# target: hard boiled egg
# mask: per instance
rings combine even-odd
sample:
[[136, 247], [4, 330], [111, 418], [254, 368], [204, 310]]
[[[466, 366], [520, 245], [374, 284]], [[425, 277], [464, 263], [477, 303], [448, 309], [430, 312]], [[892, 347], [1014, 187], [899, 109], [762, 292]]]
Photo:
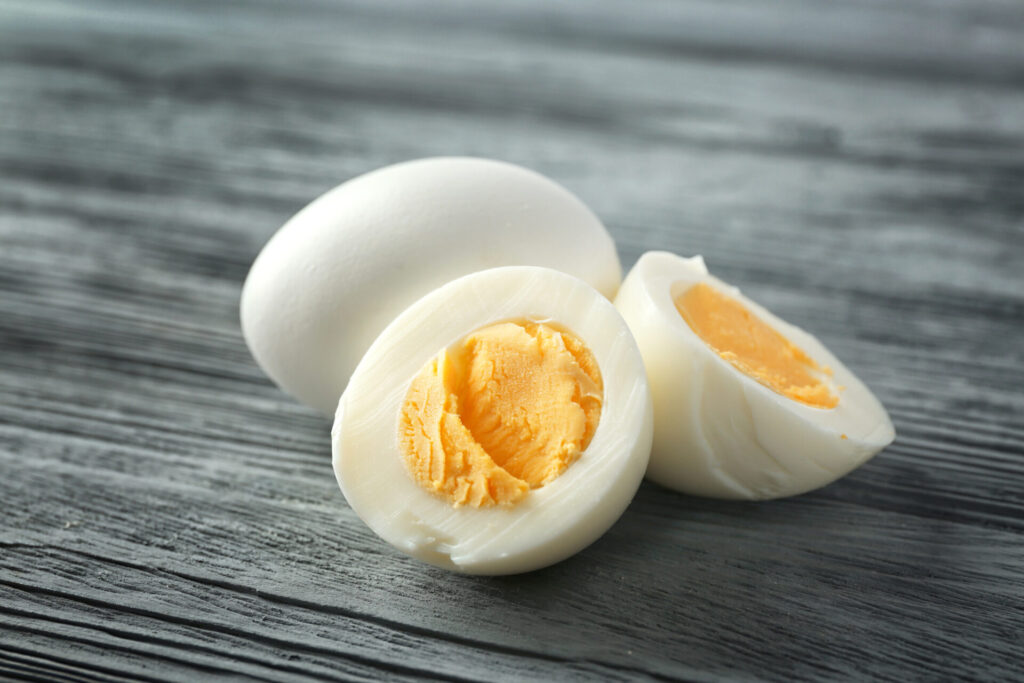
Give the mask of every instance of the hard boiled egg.
[[851, 471], [894, 440], [894, 428], [885, 410], [870, 390], [813, 336], [788, 324], [709, 273], [701, 257], [686, 259], [664, 252], [650, 252], [642, 256], [623, 283], [614, 303], [631, 328], [645, 361], [654, 402], [655, 430], [648, 477], [665, 486], [692, 494], [732, 499], [766, 499], [798, 494], [827, 484]]
[[265, 246], [251, 268], [240, 299], [243, 335], [258, 364], [283, 390], [326, 415], [332, 414], [354, 368], [373, 340], [395, 316], [426, 293], [461, 275], [506, 264], [554, 267], [584, 280], [606, 297], [613, 297], [621, 280], [621, 270], [614, 243], [597, 217], [578, 199], [553, 181], [526, 169], [497, 161], [469, 158], [432, 158], [395, 165], [355, 178], [321, 196], [286, 223]]
[[401, 551], [435, 565], [467, 573], [504, 574], [531, 570], [562, 560], [593, 542], [620, 516], [636, 492], [647, 465], [652, 429], [651, 403], [641, 355], [623, 319], [603, 294], [576, 277], [540, 267], [506, 267], [479, 272], [454, 280], [417, 301], [389, 324], [362, 358], [338, 404], [332, 432], [334, 470], [349, 505], [370, 528]]

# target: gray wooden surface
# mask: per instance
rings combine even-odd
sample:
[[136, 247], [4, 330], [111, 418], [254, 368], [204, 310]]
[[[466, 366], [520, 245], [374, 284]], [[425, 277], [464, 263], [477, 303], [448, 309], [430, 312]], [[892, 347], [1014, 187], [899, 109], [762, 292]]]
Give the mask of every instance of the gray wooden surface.
[[[409, 3], [0, 0], [0, 678], [199, 681], [212, 675], [277, 681], [430, 678], [460, 680], [770, 679], [999, 680], [1024, 677], [1024, 6], [1011, 0], [637, 2]], [[250, 360], [237, 327], [237, 301], [248, 265], [270, 234], [307, 201], [345, 178], [396, 161], [437, 154], [473, 154], [515, 161], [557, 178], [591, 205], [614, 233], [627, 268], [647, 248], [704, 254], [713, 270], [783, 316], [815, 332], [871, 386], [892, 412], [898, 440], [867, 466], [824, 490], [782, 502], [743, 504], [690, 499], [646, 483], [620, 522], [595, 545], [569, 561], [531, 575], [494, 579], [461, 577], [420, 565], [385, 546], [349, 511], [330, 473], [328, 423], [279, 393]]]

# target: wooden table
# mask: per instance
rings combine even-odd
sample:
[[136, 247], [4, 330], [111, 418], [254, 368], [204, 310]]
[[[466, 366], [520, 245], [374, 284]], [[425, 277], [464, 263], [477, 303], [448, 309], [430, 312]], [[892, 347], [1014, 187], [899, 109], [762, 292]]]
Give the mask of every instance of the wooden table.
[[[0, 678], [34, 676], [55, 680], [204, 680], [211, 677], [275, 680], [881, 679], [894, 681], [1021, 678], [1024, 669], [1024, 6], [1011, 0], [812, 3], [802, 1], [530, 3], [271, 1], [1, 0], [0, 13]], [[618, 525], [585, 552], [548, 570], [507, 578], [466, 578], [422, 565], [380, 542], [349, 510], [331, 475], [327, 422], [279, 392], [252, 363], [239, 332], [237, 304], [246, 269], [266, 239], [303, 204], [344, 179], [401, 159], [464, 153], [515, 161], [555, 178], [590, 203], [616, 237], [626, 268], [648, 248], [704, 254], [713, 270], [782, 316], [813, 331], [873, 388], [891, 412], [899, 435], [893, 445], [854, 474], [820, 491], [785, 501], [755, 504], [700, 500], [645, 484]]]

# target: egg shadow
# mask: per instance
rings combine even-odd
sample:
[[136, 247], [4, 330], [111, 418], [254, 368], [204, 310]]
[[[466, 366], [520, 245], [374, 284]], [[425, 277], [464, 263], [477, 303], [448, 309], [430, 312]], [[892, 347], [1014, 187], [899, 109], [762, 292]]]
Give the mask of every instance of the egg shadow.
[[[818, 551], [819, 542], [827, 546], [851, 531], [851, 521], [841, 514], [823, 515], [822, 511], [835, 506], [834, 494], [826, 491], [778, 501], [756, 502], [710, 500], [683, 495], [645, 481], [628, 510], [602, 538], [575, 556], [550, 567], [524, 574], [498, 577], [456, 576], [439, 571], [431, 578], [464, 597], [439, 606], [449, 623], [475, 623], [474, 637], [498, 640], [552, 655], [585, 654], [599, 658], [610, 643], [634, 653], [643, 653], [653, 662], [693, 662], [695, 657], [728, 658], [737, 634], [758, 634], [755, 648], [767, 656], [789, 652], [798, 658], [799, 648], [816, 639], [816, 623], [827, 608], [831, 589], [845, 580], [839, 563]], [[555, 642], [550, 637], [553, 628], [560, 633], [568, 630], [580, 636], [575, 642]], [[803, 611], [790, 611], [794, 600], [803, 602]], [[726, 634], [709, 640], [708, 633]], [[694, 643], [700, 643], [701, 653], [694, 652]]]
[[[742, 557], [742, 549], [727, 538], [730, 520], [758, 520], [759, 503], [710, 501], [684, 496], [645, 481], [628, 510], [603, 537], [573, 557], [549, 567], [523, 574], [491, 577], [452, 575], [441, 570], [431, 570], [428, 582], [443, 592], [460, 594], [461, 600], [447, 600], [440, 606], [448, 623], [480, 623], [480, 611], [500, 615], [503, 622], [476, 629], [475, 636], [505, 640], [511, 636], [519, 646], [553, 654], [567, 646], [548, 641], [551, 623], [561, 623], [594, 636], [588, 647], [623, 637], [631, 650], [657, 652], [664, 648], [667, 631], [652, 639], [651, 634], [669, 624], [677, 631], [699, 630], [707, 615], [690, 605], [688, 587], [701, 586], [720, 593], [711, 602], [727, 601], [729, 593], [728, 573], [719, 569], [731, 559]], [[686, 526], [696, 519], [717, 518], [723, 533], [686, 538]], [[706, 577], [713, 572], [721, 579], [715, 585]], [[640, 633], [647, 633], [649, 642], [641, 642]]]

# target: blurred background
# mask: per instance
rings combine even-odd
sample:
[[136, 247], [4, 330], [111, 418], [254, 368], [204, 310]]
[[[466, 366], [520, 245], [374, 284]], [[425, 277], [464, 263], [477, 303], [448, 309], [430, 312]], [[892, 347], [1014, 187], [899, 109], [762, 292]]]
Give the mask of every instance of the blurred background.
[[[3, 271], [24, 299], [6, 296], [9, 335], [55, 325], [45, 344], [95, 344], [101, 356], [110, 346], [92, 333], [98, 306], [133, 306], [237, 339], [236, 295], [252, 260], [270, 234], [308, 201], [346, 179], [387, 164], [430, 155], [477, 155], [520, 163], [564, 184], [594, 209], [615, 236], [625, 268], [648, 248], [705, 255], [712, 269], [781, 315], [814, 331], [882, 393], [946, 391], [959, 379], [946, 376], [950, 353], [1006, 358], [1005, 342], [1020, 319], [1024, 166], [1024, 5], [998, 0], [823, 3], [806, 1], [571, 3], [370, 2], [241, 0], [228, 2], [4, 1], [0, 4], [0, 221]], [[239, 344], [197, 351], [160, 326], [137, 345], [251, 379], [254, 367]], [[938, 364], [918, 368], [918, 353], [899, 360], [938, 383], [917, 390], [872, 360], [879, 350], [857, 341], [885, 342], [888, 354], [930, 347]], [[102, 294], [90, 311], [58, 294]], [[133, 370], [154, 373], [148, 355]]]

